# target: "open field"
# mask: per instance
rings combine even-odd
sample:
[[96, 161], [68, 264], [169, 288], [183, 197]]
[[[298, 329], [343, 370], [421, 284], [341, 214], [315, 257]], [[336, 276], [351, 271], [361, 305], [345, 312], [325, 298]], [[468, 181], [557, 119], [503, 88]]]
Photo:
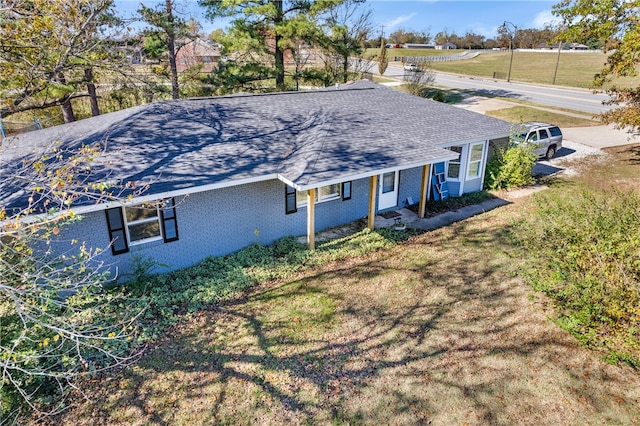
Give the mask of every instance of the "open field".
[[[509, 234], [516, 220], [531, 214], [532, 198], [511, 198], [512, 204], [451, 226], [412, 237], [407, 241], [371, 254], [348, 257], [251, 290], [245, 296], [183, 318], [166, 336], [151, 345], [139, 363], [107, 378], [89, 383], [88, 402], [78, 398], [77, 405], [55, 423], [66, 425], [118, 424], [124, 425], [205, 424], [418, 424], [446, 425], [516, 424], [561, 425], [640, 424], [640, 377], [636, 369], [604, 363], [600, 351], [579, 346], [578, 341], [549, 321], [556, 315], [547, 298], [533, 291], [518, 275], [527, 258]], [[549, 192], [560, 194], [577, 185], [588, 185], [592, 176], [628, 182], [631, 188], [640, 189], [637, 145], [610, 150], [608, 161], [584, 159], [576, 166], [585, 177], [551, 180]]]
[[[560, 57], [556, 81], [556, 85], [583, 88], [591, 88], [594, 75], [601, 70], [606, 61], [607, 55], [603, 53], [587, 52], [574, 52], [562, 51]], [[515, 49], [513, 56], [511, 79], [515, 81], [544, 84], [552, 84], [557, 60], [557, 51], [541, 52], [521, 52]], [[434, 70], [481, 77], [492, 78], [495, 72], [501, 73], [507, 77], [511, 58], [510, 51], [501, 52], [484, 52], [475, 58], [451, 62], [433, 62], [432, 66]], [[389, 49], [390, 56], [430, 56], [459, 54], [465, 50], [452, 50], [448, 51], [416, 49]], [[630, 77], [615, 80], [616, 85], [627, 87], [634, 87], [640, 85], [640, 77]], [[376, 49], [368, 49], [367, 53], [374, 51]]]
[[[587, 88], [591, 87], [594, 74], [600, 70], [606, 61], [606, 55], [601, 53], [574, 53], [566, 52], [561, 56], [556, 81], [557, 85]], [[552, 83], [558, 53], [524, 52], [514, 51], [511, 78], [515, 81], [548, 84]], [[492, 77], [495, 71], [507, 75], [511, 56], [509, 52], [492, 52], [482, 54], [475, 58], [462, 61], [442, 63], [433, 63], [432, 67], [436, 70], [485, 77]]]

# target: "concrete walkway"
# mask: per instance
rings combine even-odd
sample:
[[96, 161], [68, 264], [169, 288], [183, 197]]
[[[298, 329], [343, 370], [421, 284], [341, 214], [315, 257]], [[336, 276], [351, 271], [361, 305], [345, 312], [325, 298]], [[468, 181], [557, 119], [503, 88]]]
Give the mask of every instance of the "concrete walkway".
[[[439, 228], [494, 209], [511, 203], [505, 199], [495, 198], [478, 204], [466, 206], [455, 211], [446, 212], [433, 217], [425, 218], [419, 218], [417, 214], [411, 210], [403, 207], [395, 212], [399, 214], [399, 221], [406, 224], [407, 228], [430, 230]], [[375, 228], [393, 227], [396, 223], [396, 218], [391, 218], [387, 219], [381, 216], [376, 216], [375, 221]]]

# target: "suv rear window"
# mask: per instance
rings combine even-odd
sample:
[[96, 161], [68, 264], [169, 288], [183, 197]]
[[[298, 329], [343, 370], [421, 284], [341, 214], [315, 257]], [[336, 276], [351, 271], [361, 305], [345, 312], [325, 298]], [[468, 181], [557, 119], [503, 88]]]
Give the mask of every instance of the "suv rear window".
[[554, 126], [554, 127], [549, 128], [549, 130], [552, 136], [562, 136], [562, 133], [559, 127]]

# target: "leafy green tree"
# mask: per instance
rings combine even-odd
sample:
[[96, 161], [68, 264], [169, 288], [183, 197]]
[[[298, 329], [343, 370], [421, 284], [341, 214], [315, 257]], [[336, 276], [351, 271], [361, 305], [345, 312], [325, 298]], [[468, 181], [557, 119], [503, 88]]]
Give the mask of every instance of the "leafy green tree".
[[[640, 50], [640, 26], [638, 22], [640, 7], [637, 1], [617, 0], [610, 0], [594, 2], [590, 0], [564, 0], [554, 6], [553, 13], [563, 19], [567, 26], [561, 38], [565, 40], [574, 40], [586, 42], [594, 39], [599, 40], [606, 51], [614, 50], [608, 55], [606, 63], [602, 69], [594, 78], [594, 86], [599, 89], [610, 83], [614, 83], [617, 77], [637, 75], [640, 58], [638, 54]], [[608, 91], [611, 97], [609, 104], [618, 105], [616, 109], [601, 114], [602, 120], [606, 123], [614, 123], [623, 128], [628, 128], [634, 131], [640, 131], [640, 87], [629, 88], [613, 85]]]
[[234, 65], [223, 66], [221, 78], [229, 84], [241, 85], [251, 81], [275, 78], [276, 90], [285, 90], [285, 51], [293, 47], [301, 40], [312, 43], [317, 40], [322, 33], [318, 19], [324, 13], [345, 0], [199, 0], [200, 5], [207, 8], [207, 17], [212, 20], [219, 17], [232, 17], [233, 21], [223, 43], [228, 53], [233, 54]]
[[400, 28], [389, 35], [389, 41], [394, 44], [404, 44], [408, 43], [425, 44], [431, 40], [431, 36], [428, 31], [422, 31], [418, 32], [408, 31], [402, 28]]
[[12, 192], [16, 182], [30, 182], [28, 201], [19, 209], [12, 208], [6, 199], [0, 202], [0, 419], [20, 424], [25, 416], [35, 413], [36, 418], [56, 413], [64, 408], [64, 399], [82, 376], [127, 364], [133, 360], [131, 345], [135, 341], [137, 313], [126, 300], [116, 292], [105, 290], [110, 278], [97, 257], [101, 248], [91, 248], [82, 242], [63, 238], [65, 226], [80, 219], [70, 207], [80, 198], [90, 197], [98, 201], [115, 200], [121, 189], [98, 183], [90, 183], [91, 158], [100, 152], [101, 146], [86, 146], [72, 152], [56, 148], [39, 156], [25, 157], [23, 161], [11, 161], [11, 139], [0, 150], [0, 193]]
[[61, 107], [65, 122], [75, 121], [71, 100], [92, 95], [83, 91], [86, 86], [90, 92], [94, 77], [111, 72], [122, 73], [124, 69], [122, 57], [109, 48], [105, 35], [108, 28], [111, 32], [121, 24], [115, 16], [112, 7], [113, 0], [70, 0], [64, 1], [36, 0], [5, 0], [0, 9], [0, 96], [4, 101], [0, 108], [1, 117], [21, 112], [57, 106]]

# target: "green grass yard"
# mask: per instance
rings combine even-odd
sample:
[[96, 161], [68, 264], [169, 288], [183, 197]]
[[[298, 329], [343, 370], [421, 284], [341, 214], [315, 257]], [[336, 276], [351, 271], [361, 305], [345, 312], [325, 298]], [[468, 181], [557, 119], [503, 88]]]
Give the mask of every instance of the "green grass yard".
[[[607, 55], [603, 53], [562, 51], [560, 57], [556, 79], [556, 85], [583, 88], [592, 88], [593, 76], [601, 70], [606, 61]], [[542, 84], [552, 84], [556, 65], [558, 61], [557, 51], [553, 52], [522, 52], [515, 50], [513, 54], [511, 77], [513, 81]], [[507, 51], [500, 52], [484, 52], [475, 58], [451, 62], [435, 62], [431, 63], [433, 70], [488, 78], [492, 78], [495, 72], [508, 76], [511, 54]], [[433, 56], [459, 54], [465, 50], [444, 51], [440, 50], [408, 49], [390, 49], [391, 60], [395, 56]], [[616, 79], [615, 84], [624, 87], [634, 87], [640, 85], [640, 77], [627, 77]], [[366, 54], [371, 55], [378, 53], [380, 49], [368, 49]]]

